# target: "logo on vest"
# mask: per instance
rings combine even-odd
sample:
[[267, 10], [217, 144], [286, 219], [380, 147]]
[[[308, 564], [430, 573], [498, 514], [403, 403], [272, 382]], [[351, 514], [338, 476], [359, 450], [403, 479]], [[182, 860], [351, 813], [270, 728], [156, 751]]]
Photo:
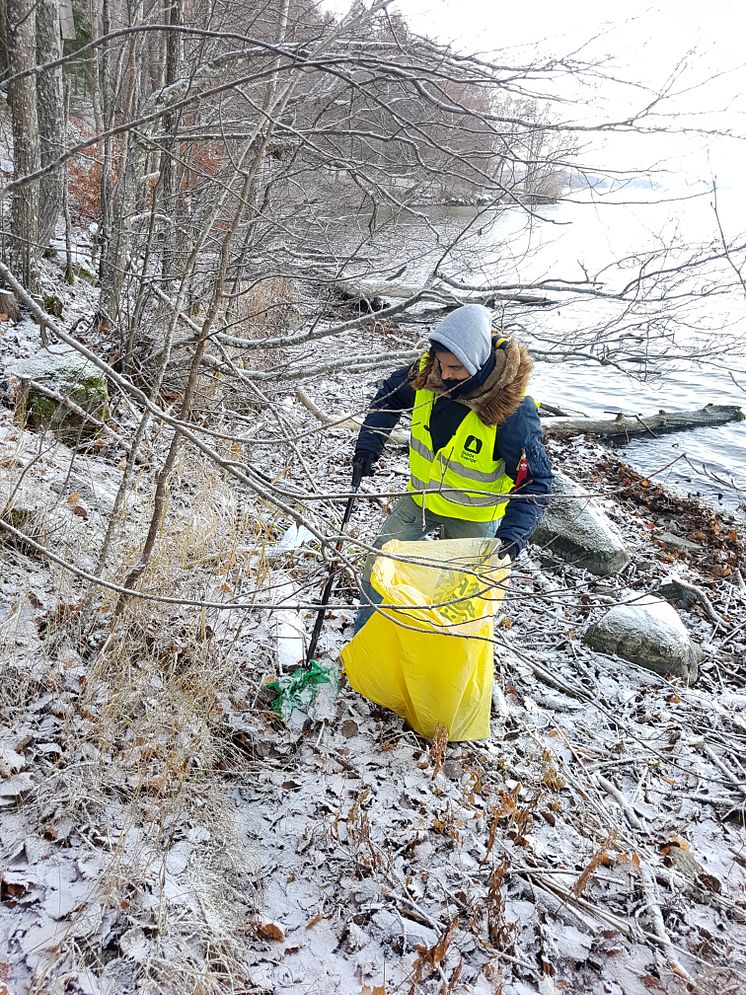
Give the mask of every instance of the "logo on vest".
[[467, 462], [475, 462], [475, 458], [481, 451], [483, 443], [479, 438], [473, 435], [469, 435], [464, 444], [462, 455], [462, 459]]

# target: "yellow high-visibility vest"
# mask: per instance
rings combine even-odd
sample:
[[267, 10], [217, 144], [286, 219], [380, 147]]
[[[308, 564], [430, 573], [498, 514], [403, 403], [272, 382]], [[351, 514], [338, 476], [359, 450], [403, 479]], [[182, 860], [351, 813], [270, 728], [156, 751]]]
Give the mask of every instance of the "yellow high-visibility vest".
[[475, 412], [470, 410], [450, 440], [438, 452], [434, 451], [429, 425], [436, 396], [432, 390], [416, 390], [409, 447], [410, 479], [407, 489], [415, 503], [438, 515], [470, 521], [486, 522], [499, 520], [505, 513], [508, 500], [506, 496], [514, 487], [514, 482], [506, 472], [504, 461], [494, 459], [497, 425], [484, 425]]

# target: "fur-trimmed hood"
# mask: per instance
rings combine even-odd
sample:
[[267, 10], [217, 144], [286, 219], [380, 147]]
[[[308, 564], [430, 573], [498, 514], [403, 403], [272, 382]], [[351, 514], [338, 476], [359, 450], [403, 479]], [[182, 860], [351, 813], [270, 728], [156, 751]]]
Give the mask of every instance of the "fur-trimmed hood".
[[[495, 367], [484, 382], [469, 395], [452, 399], [475, 411], [482, 422], [488, 425], [500, 425], [518, 409], [525, 395], [534, 363], [525, 345], [512, 340], [495, 347]], [[450, 396], [450, 392], [443, 383], [435, 355], [432, 351], [428, 354], [425, 364], [412, 380], [413, 388], [430, 390], [439, 396]]]

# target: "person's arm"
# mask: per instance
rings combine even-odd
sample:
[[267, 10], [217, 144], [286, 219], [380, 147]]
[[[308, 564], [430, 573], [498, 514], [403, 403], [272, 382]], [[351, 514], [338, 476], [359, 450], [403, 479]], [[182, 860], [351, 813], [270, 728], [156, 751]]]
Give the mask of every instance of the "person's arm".
[[364, 454], [370, 456], [370, 465], [380, 457], [390, 433], [399, 421], [402, 411], [412, 408], [414, 404], [415, 392], [411, 382], [413, 371], [411, 367], [405, 367], [397, 370], [384, 381], [372, 401], [356, 442], [355, 455]]
[[509, 500], [504, 517], [500, 521], [496, 535], [506, 546], [506, 553], [513, 559], [525, 548], [547, 507], [547, 498], [552, 488], [552, 474], [549, 459], [542, 441], [542, 429], [536, 406], [532, 398], [526, 397], [518, 409], [498, 430], [497, 445], [507, 473], [517, 485], [511, 495], [521, 495], [513, 500]]

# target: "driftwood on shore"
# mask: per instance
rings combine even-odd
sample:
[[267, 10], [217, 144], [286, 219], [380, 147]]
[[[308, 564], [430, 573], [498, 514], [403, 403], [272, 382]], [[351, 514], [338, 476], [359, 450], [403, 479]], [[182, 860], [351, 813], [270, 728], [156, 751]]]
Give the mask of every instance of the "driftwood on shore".
[[745, 416], [741, 408], [737, 406], [707, 404], [704, 408], [687, 411], [661, 411], [651, 416], [627, 415], [620, 413], [611, 419], [561, 418], [541, 419], [546, 436], [565, 437], [581, 434], [589, 434], [614, 441], [623, 440], [630, 436], [649, 435], [655, 437], [662, 434], [701, 427], [721, 425], [734, 420], [744, 420]]

